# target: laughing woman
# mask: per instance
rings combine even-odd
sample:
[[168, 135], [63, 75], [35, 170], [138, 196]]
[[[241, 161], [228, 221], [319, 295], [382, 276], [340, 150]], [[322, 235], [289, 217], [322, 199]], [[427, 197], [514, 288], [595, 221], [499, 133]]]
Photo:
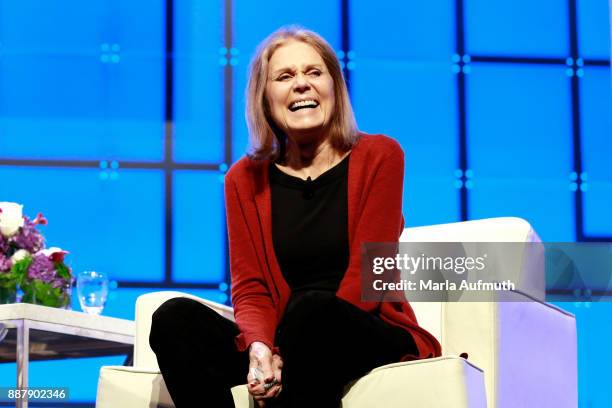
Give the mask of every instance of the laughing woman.
[[397, 242], [403, 227], [402, 207], [403, 153], [397, 141], [382, 135], [368, 135], [358, 132], [340, 66], [332, 47], [318, 35], [305, 29], [291, 27], [278, 30], [261, 44], [252, 62], [247, 93], [247, 118], [251, 139], [251, 152], [231, 167], [225, 178], [226, 202], [235, 325], [196, 301], [178, 298], [164, 303], [154, 315], [150, 341], [171, 396], [178, 407], [233, 407], [230, 387], [247, 382], [249, 391], [259, 406], [339, 408], [344, 386], [377, 366], [408, 359], [438, 356], [441, 348], [435, 338], [419, 326], [408, 302], [362, 302], [360, 288], [360, 249], [363, 242]]

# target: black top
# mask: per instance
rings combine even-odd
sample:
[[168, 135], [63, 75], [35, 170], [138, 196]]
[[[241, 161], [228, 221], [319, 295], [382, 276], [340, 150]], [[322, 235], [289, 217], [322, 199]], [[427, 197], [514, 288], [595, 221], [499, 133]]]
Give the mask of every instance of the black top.
[[322, 174], [314, 180], [306, 180], [286, 174], [273, 163], [270, 166], [270, 175], [272, 218], [272, 234], [275, 253], [284, 277], [294, 294], [307, 290], [323, 290], [336, 292], [348, 266], [349, 258], [348, 229], [348, 169], [349, 155], [335, 166]]

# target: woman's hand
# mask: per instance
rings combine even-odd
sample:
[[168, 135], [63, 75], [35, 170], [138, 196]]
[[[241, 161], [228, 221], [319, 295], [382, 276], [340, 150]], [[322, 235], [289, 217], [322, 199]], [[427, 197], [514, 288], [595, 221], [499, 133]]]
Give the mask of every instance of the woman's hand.
[[247, 385], [249, 393], [251, 394], [259, 407], [265, 407], [265, 400], [276, 396], [281, 390], [281, 380], [282, 360], [279, 355], [273, 355], [269, 347], [263, 343], [259, 342], [254, 342], [250, 345], [249, 354], [249, 372], [247, 376]]

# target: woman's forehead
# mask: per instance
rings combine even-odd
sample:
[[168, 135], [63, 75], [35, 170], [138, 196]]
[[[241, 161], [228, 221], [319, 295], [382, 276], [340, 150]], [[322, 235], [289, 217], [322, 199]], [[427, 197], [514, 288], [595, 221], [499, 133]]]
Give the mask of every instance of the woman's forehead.
[[301, 67], [316, 64], [324, 64], [323, 58], [314, 47], [304, 42], [295, 40], [290, 40], [279, 46], [275, 51], [274, 51], [269, 60], [269, 71], [271, 72], [278, 69], [288, 67]]

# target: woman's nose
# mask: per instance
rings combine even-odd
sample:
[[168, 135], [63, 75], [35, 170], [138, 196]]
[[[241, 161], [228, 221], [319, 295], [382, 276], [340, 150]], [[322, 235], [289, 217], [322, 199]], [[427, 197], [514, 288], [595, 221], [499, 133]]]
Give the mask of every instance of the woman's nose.
[[298, 73], [295, 77], [294, 84], [294, 90], [298, 91], [300, 90], [309, 89], [310, 85], [308, 80], [306, 76], [302, 73]]

